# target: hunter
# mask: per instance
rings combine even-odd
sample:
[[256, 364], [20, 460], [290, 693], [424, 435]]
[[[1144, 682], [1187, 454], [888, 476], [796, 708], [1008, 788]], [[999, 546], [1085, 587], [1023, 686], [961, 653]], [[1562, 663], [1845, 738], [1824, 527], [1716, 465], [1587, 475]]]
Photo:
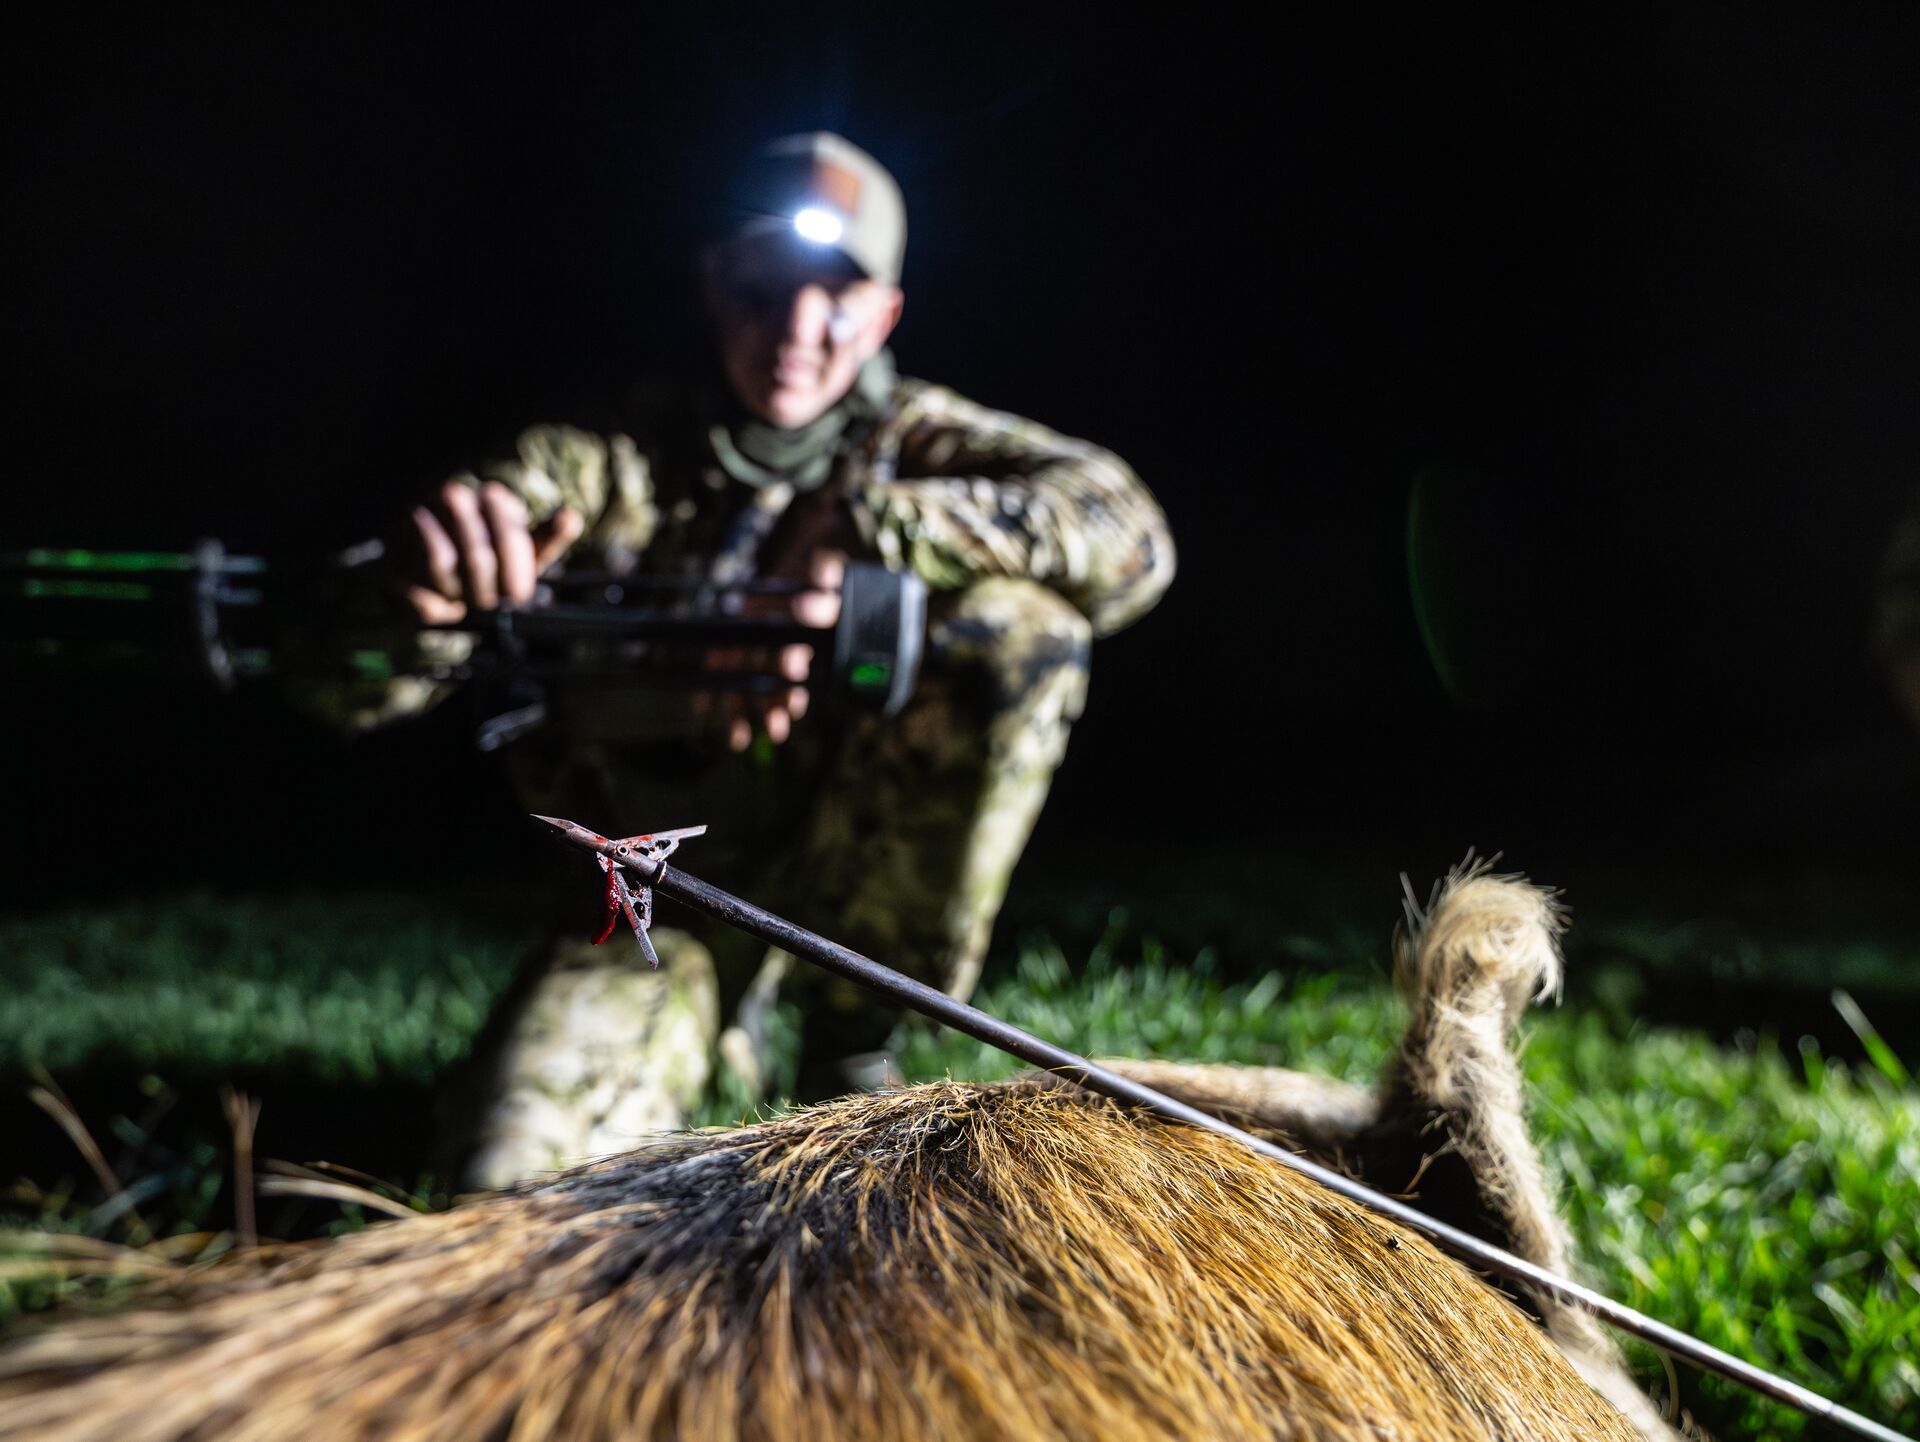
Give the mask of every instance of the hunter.
[[[838, 136], [820, 132], [780, 140], [757, 155], [698, 263], [717, 361], [698, 384], [647, 388], [594, 428], [544, 423], [522, 433], [514, 457], [453, 478], [413, 511], [388, 559], [387, 589], [408, 619], [431, 624], [531, 600], [543, 575], [569, 568], [729, 584], [763, 577], [804, 587], [781, 605], [806, 624], [831, 625], [841, 571], [851, 558], [916, 572], [930, 587], [926, 659], [914, 695], [900, 714], [823, 718], [806, 691], [806, 648], [718, 661], [763, 666], [780, 679], [760, 696], [559, 690], [549, 724], [506, 750], [524, 804], [617, 832], [707, 822], [698, 869], [963, 998], [972, 990], [1011, 876], [1086, 697], [1089, 643], [1143, 616], [1171, 582], [1176, 556], [1161, 509], [1134, 472], [1108, 451], [896, 372], [887, 344], [902, 314], [906, 212], [896, 180], [871, 156]], [[784, 956], [727, 955], [728, 937], [657, 930], [662, 970], [647, 972], [633, 946], [592, 948], [584, 936], [554, 946], [513, 1029], [471, 1179], [496, 1186], [675, 1127], [709, 1079], [713, 1051], [757, 1095], [775, 999], [797, 994]], [[894, 1023], [865, 997], [807, 981], [802, 1055], [814, 1066], [872, 1052]], [[402, 673], [327, 700], [337, 720], [361, 729], [427, 709], [449, 688]], [[423, 630], [408, 640], [420, 672], [458, 658], [471, 636]], [[735, 1019], [721, 1034], [721, 988]]]

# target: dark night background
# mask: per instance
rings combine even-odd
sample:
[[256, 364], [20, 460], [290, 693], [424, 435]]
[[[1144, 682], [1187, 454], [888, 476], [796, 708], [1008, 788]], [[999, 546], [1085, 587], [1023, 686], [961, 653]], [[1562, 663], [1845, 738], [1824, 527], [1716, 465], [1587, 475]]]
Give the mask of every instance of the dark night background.
[[[533, 9], [348, 21], [256, 15], [223, 27], [171, 13], [43, 31], [14, 52], [23, 108], [8, 160], [15, 369], [6, 544], [180, 546], [203, 534], [280, 555], [371, 534], [438, 479], [611, 383], [699, 354], [687, 253], [693, 214], [730, 154], [794, 128], [839, 128], [895, 169], [910, 205], [902, 368], [1110, 446], [1135, 464], [1173, 518], [1183, 570], [1160, 610], [1097, 650], [1094, 695], [1034, 846], [1036, 867], [1111, 866], [1083, 842], [1207, 827], [1212, 845], [1341, 858], [1380, 877], [1430, 874], [1474, 843], [1576, 889], [1584, 871], [1628, 865], [1789, 885], [1831, 874], [1897, 912], [1912, 905], [1920, 744], [1889, 701], [1870, 654], [1873, 573], [1920, 474], [1920, 6], [1812, 6], [1265, 15], [1258, 33], [1223, 15], [1131, 28], [1110, 11], [699, 8], [569, 23]], [[23, 905], [101, 887], [98, 837], [117, 836], [118, 886], [258, 885], [281, 863], [235, 828], [300, 834], [309, 873], [405, 882], [439, 869], [396, 828], [434, 818], [484, 856], [524, 833], [450, 716], [349, 749], [285, 718], [266, 697], [10, 682], [10, 877]], [[1451, 671], [1444, 685], [1421, 633], [1423, 616]]]

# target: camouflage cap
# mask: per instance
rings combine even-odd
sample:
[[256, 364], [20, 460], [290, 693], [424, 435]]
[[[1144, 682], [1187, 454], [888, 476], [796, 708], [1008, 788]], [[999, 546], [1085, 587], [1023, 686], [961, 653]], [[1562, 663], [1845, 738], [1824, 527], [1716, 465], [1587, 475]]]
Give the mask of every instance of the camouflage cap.
[[870, 155], [834, 133], [816, 132], [785, 137], [767, 146], [754, 159], [739, 194], [732, 233], [739, 235], [785, 232], [805, 242], [837, 248], [874, 280], [896, 285], [900, 277], [907, 233], [903, 197], [892, 175]]

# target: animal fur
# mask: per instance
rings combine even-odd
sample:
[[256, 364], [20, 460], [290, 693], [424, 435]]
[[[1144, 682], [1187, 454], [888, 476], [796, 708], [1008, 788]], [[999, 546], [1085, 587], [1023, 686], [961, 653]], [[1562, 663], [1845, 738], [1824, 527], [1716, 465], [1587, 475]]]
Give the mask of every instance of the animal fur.
[[[55, 1327], [0, 1354], [0, 1440], [44, 1442], [281, 1439], [768, 1439], [1273, 1438], [1632, 1439], [1645, 1432], [1579, 1376], [1525, 1312], [1420, 1238], [1213, 1134], [1161, 1121], [1035, 1078], [993, 1086], [946, 1083], [845, 1099], [733, 1132], [678, 1137], [462, 1208], [196, 1275], [147, 1308]], [[1396, 1156], [1405, 1119], [1444, 1126], [1462, 1163], [1488, 1179], [1481, 1210], [1539, 1254], [1566, 1250], [1525, 1135], [1484, 1110], [1513, 1104], [1499, 1067], [1513, 1013], [1558, 967], [1546, 902], [1533, 889], [1475, 874], [1456, 878], [1407, 951], [1416, 1020], [1378, 1096], [1288, 1073], [1135, 1065], [1135, 1073], [1354, 1165]]]
[[[1396, 978], [1413, 1018], [1385, 1078], [1381, 1115], [1403, 1120], [1426, 1111], [1425, 1131], [1447, 1137], [1445, 1164], [1464, 1171], [1474, 1197], [1473, 1217], [1481, 1233], [1547, 1269], [1566, 1275], [1572, 1266], [1573, 1242], [1551, 1199], [1541, 1162], [1525, 1127], [1523, 1077], [1508, 1038], [1530, 1002], [1559, 996], [1564, 971], [1557, 943], [1566, 917], [1550, 893], [1471, 865], [1451, 876], [1425, 915], [1409, 902], [1408, 927], [1396, 940]], [[1592, 1316], [1553, 1296], [1535, 1293], [1525, 1299], [1581, 1374], [1653, 1437], [1672, 1436], [1645, 1395], [1632, 1382], [1616, 1345]], [[1381, 1169], [1379, 1137], [1395, 1130], [1391, 1123], [1374, 1129], [1375, 1169]], [[1428, 1167], [1435, 1154], [1425, 1151], [1420, 1164]]]

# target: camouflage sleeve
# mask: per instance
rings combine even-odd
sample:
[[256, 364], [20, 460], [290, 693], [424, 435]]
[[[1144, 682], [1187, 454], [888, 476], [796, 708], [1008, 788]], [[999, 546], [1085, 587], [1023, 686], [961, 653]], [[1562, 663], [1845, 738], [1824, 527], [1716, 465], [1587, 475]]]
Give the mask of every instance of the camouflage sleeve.
[[527, 503], [532, 521], [537, 525], [565, 506], [579, 511], [588, 525], [569, 555], [600, 568], [624, 570], [645, 547], [654, 533], [657, 519], [650, 469], [631, 438], [617, 433], [605, 436], [568, 426], [540, 425], [525, 430], [518, 439], [515, 458], [484, 467], [483, 477], [507, 483]]
[[[387, 569], [377, 563], [342, 567], [335, 580], [315, 602], [315, 619], [285, 643], [282, 692], [295, 707], [338, 729], [357, 734], [427, 712], [452, 693], [451, 675], [471, 658], [475, 639], [467, 633], [420, 628], [405, 605], [393, 597]], [[656, 518], [649, 469], [632, 440], [623, 434], [602, 435], [566, 426], [540, 424], [519, 435], [515, 457], [454, 478], [476, 486], [484, 479], [501, 481], [522, 496], [536, 525], [568, 505], [581, 512], [588, 525], [568, 553], [572, 563], [617, 570], [628, 566], [652, 537]]]
[[981, 576], [1020, 576], [1045, 582], [1074, 603], [1101, 636], [1119, 630], [1151, 609], [1172, 579], [1176, 554], [1163, 512], [1147, 488], [1124, 462], [1109, 452], [1007, 413], [992, 411], [942, 388], [912, 386], [890, 428], [897, 428], [899, 451], [894, 477], [866, 482], [852, 498], [855, 524], [887, 563], [915, 570], [934, 586], [952, 588]]

